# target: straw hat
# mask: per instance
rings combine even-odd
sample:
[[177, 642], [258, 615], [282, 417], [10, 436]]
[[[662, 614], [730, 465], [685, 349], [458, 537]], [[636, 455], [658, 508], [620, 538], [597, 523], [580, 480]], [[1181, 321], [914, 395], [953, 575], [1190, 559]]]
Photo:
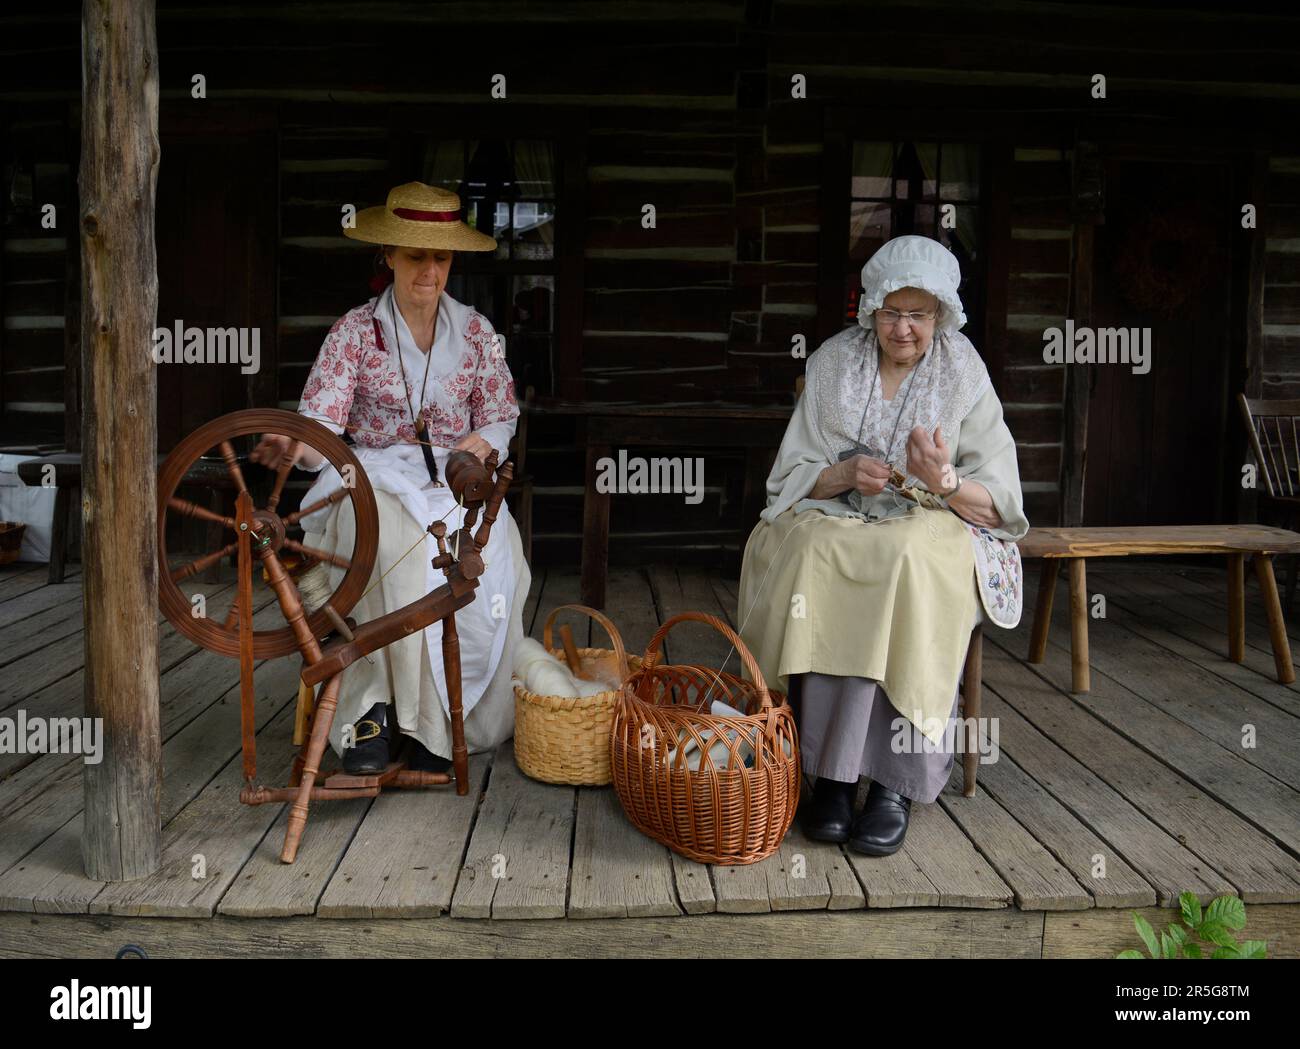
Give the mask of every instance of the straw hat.
[[497, 243], [493, 237], [473, 229], [460, 219], [461, 200], [455, 192], [417, 182], [410, 182], [393, 188], [388, 194], [386, 205], [367, 208], [357, 214], [355, 228], [343, 228], [344, 235], [352, 239], [383, 245], [464, 251], [493, 251]]

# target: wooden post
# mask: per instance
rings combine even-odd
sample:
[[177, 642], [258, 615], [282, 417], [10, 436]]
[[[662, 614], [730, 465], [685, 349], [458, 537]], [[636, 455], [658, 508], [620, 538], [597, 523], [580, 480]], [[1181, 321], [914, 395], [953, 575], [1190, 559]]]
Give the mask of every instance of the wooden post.
[[87, 876], [95, 881], [143, 878], [159, 869], [161, 852], [160, 797], [161, 793], [157, 605], [156, 470], [156, 378], [151, 353], [157, 303], [154, 209], [159, 150], [157, 135], [158, 82], [154, 3], [150, 0], [84, 0], [82, 28], [83, 106], [79, 186], [82, 265], [83, 487], [83, 595], [85, 615], [85, 714], [102, 719], [103, 755], [100, 764], [85, 766], [83, 854]]

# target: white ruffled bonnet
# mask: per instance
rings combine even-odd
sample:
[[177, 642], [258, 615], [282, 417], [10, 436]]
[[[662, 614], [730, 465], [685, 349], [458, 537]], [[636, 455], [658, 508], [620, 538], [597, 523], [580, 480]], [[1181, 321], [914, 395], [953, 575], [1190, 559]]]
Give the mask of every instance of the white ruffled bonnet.
[[958, 292], [961, 277], [959, 263], [951, 251], [934, 238], [916, 235], [904, 235], [889, 240], [872, 255], [861, 271], [862, 294], [857, 313], [858, 324], [869, 330], [873, 328], [871, 317], [875, 310], [881, 307], [886, 296], [904, 287], [919, 288], [936, 296], [944, 307], [936, 328], [955, 333], [967, 322]]

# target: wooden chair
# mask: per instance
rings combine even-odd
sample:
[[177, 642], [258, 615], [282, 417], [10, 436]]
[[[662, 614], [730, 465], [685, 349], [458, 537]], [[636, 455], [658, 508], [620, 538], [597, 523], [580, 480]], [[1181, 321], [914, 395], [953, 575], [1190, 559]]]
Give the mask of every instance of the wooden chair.
[[526, 458], [529, 419], [531, 414], [535, 397], [535, 388], [530, 385], [526, 390], [516, 430], [509, 452], [509, 460], [515, 464], [516, 471], [507, 494], [507, 501], [519, 529], [526, 561], [532, 562], [532, 524], [533, 478], [527, 471]]
[[[1281, 518], [1280, 527], [1295, 531], [1300, 506], [1300, 400], [1271, 400], [1247, 398], [1243, 392], [1238, 399], [1256, 462], [1264, 477], [1266, 499], [1279, 511]], [[1289, 616], [1297, 583], [1297, 555], [1289, 556], [1284, 606], [1285, 614]]]

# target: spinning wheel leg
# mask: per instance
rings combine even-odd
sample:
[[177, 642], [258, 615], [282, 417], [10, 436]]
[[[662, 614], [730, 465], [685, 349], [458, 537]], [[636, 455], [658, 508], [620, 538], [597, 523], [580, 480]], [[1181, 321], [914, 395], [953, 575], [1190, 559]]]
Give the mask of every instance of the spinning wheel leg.
[[310, 739], [296, 799], [291, 805], [284, 844], [280, 858], [283, 863], [293, 863], [305, 828], [312, 791], [319, 769], [337, 705], [342, 675], [335, 674], [326, 684], [314, 717]]
[[452, 732], [453, 750], [452, 758], [455, 775], [457, 794], [462, 796], [468, 794], [468, 761], [463, 722], [460, 653], [454, 612], [446, 616], [443, 625], [442, 646]]

